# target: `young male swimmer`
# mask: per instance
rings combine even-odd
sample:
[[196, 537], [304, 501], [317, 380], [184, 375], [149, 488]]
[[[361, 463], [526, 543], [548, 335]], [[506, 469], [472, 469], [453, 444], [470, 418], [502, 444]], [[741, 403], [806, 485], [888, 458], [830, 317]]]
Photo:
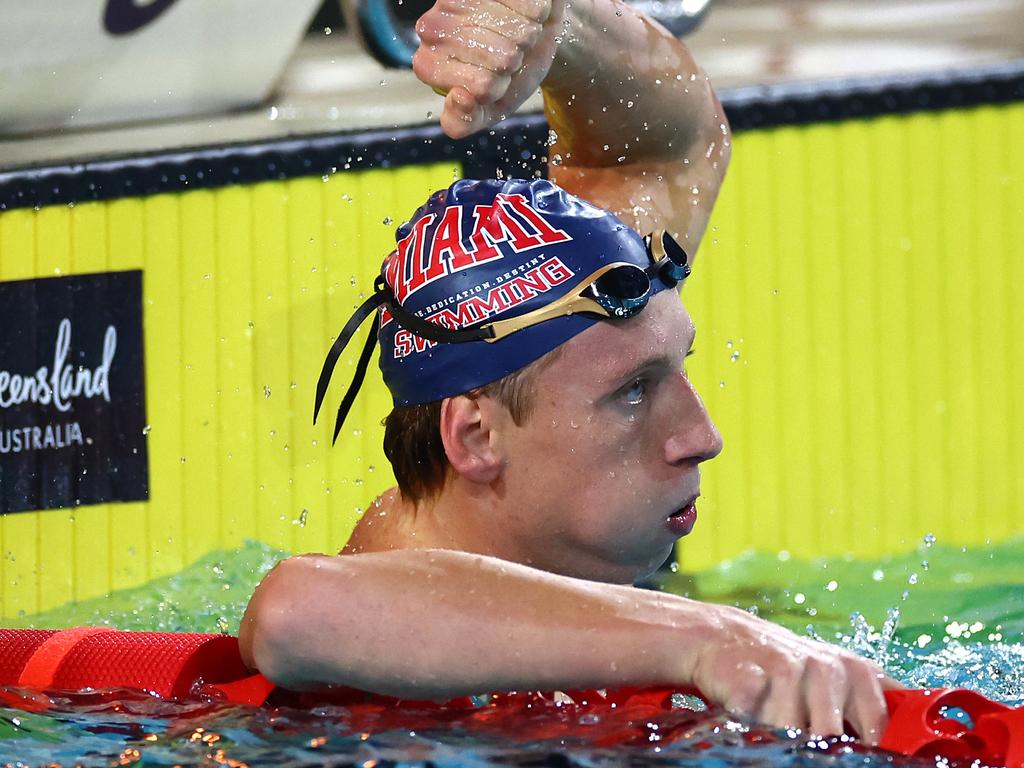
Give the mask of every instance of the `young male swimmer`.
[[400, 485], [380, 498], [360, 522], [341, 557], [304, 555], [281, 562], [258, 587], [242, 622], [240, 641], [247, 662], [281, 685], [296, 689], [338, 684], [406, 698], [442, 698], [483, 691], [612, 687], [625, 684], [693, 684], [728, 710], [769, 724], [807, 728], [815, 734], [840, 734], [845, 720], [868, 743], [876, 743], [886, 719], [883, 689], [895, 685], [873, 664], [841, 649], [803, 638], [740, 610], [632, 588], [629, 584], [655, 570], [695, 522], [701, 463], [720, 453], [721, 439], [684, 371], [695, 329], [677, 294], [703, 233], [728, 162], [730, 137], [717, 97], [683, 45], [628, 5], [599, 0], [443, 0], [420, 20], [415, 72], [426, 84], [447, 93], [441, 126], [453, 138], [490, 127], [542, 86], [549, 123], [557, 133], [547, 181], [459, 182], [432, 197], [404, 227], [372, 296], [341, 335], [322, 377], [318, 405], [339, 349], [374, 309], [384, 377], [397, 403], [386, 423], [385, 447]]

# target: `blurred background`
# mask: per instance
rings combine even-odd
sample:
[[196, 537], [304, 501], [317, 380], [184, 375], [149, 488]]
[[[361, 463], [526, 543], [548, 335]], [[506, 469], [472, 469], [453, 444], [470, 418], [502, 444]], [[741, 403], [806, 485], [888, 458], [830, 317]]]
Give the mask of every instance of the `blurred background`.
[[[373, 496], [391, 483], [378, 423], [391, 405], [378, 377], [365, 388], [335, 450], [326, 427], [310, 425], [314, 384], [325, 352], [393, 246], [393, 229], [432, 191], [459, 177], [543, 174], [548, 135], [537, 97], [492, 133], [453, 143], [436, 126], [441, 100], [407, 70], [422, 2], [225, 0], [79, 0], [46, 6], [0, 1], [0, 373], [29, 374], [53, 362], [62, 321], [69, 320], [68, 364], [99, 372], [108, 327], [118, 330], [109, 398], [75, 398], [67, 412], [30, 398], [0, 406], [0, 618], [30, 623], [39, 613], [174, 575], [217, 550], [216, 564], [271, 552], [338, 551]], [[1024, 8], [1023, 0], [647, 0], [645, 7], [688, 42], [722, 96], [735, 132], [735, 158], [685, 299], [702, 330], [693, 375], [725, 437], [726, 451], [707, 468], [701, 524], [679, 549], [681, 571], [693, 574], [759, 552], [776, 564], [796, 557], [882, 558], [912, 551], [923, 542], [986, 547], [1014, 540], [1024, 525], [1024, 325], [1015, 288], [1024, 283]]]

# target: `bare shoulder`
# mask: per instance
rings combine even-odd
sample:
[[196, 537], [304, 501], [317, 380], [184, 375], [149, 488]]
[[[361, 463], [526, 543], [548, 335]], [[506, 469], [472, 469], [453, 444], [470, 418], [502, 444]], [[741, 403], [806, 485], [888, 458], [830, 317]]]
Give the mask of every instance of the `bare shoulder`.
[[357, 523], [340, 555], [347, 555], [380, 552], [411, 548], [410, 535], [411, 520], [409, 514], [403, 514], [402, 504], [397, 489], [392, 488], [376, 499], [370, 506]]

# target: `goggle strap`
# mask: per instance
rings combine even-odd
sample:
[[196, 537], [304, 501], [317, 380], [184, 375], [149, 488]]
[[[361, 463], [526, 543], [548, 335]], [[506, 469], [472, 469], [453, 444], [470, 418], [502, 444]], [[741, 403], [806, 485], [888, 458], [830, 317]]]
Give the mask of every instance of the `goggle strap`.
[[336, 365], [342, 353], [355, 333], [365, 320], [384, 300], [384, 294], [380, 291], [376, 291], [373, 295], [364, 301], [356, 310], [338, 336], [328, 353], [323, 365], [317, 384], [313, 420], [315, 424]]
[[333, 446], [336, 442], [339, 433], [361, 387], [374, 349], [376, 345], [379, 328], [379, 314], [376, 314], [371, 325], [370, 331], [365, 340], [352, 380], [338, 409], [332, 440]]
[[489, 339], [494, 335], [489, 326], [453, 330], [428, 321], [404, 309], [392, 295], [386, 295], [383, 302], [397, 322], [406, 329], [427, 340], [445, 343], [457, 343]]

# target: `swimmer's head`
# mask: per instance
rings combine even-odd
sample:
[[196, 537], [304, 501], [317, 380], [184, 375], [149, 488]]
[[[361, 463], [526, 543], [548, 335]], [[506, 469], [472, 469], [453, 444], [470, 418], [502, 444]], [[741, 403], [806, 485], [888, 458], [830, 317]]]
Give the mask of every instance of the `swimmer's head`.
[[688, 273], [685, 254], [672, 238], [661, 233], [643, 238], [611, 213], [569, 194], [548, 180], [462, 180], [435, 194], [396, 233], [397, 247], [385, 260], [373, 293], [341, 333], [324, 366], [317, 392], [318, 411], [337, 357], [364, 318], [376, 309], [378, 314], [354, 380], [340, 408], [335, 437], [352, 403], [375, 338], [380, 346], [380, 367], [396, 407], [433, 403], [498, 382], [533, 363], [599, 321], [632, 316], [642, 310], [652, 296], [683, 281]]

